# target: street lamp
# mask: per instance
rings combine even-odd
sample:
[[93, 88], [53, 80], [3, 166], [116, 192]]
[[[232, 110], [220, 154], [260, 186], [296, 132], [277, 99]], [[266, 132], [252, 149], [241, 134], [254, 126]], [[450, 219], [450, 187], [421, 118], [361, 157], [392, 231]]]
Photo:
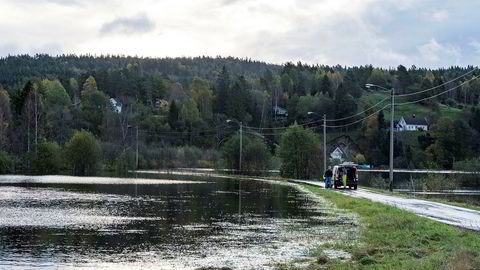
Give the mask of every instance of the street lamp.
[[[239, 124], [240, 143], [239, 152], [239, 173], [241, 173], [242, 157], [242, 145], [243, 141], [242, 136], [243, 127], [242, 122], [239, 122], [235, 120], [227, 119], [226, 121], [227, 123], [234, 122], [238, 124]], [[238, 201], [239, 202], [238, 209], [238, 217], [239, 223], [240, 225], [241, 219], [241, 178], [239, 178], [239, 182]]]
[[389, 190], [393, 192], [393, 183], [394, 179], [393, 172], [393, 168], [394, 148], [394, 134], [393, 136], [394, 130], [394, 99], [395, 93], [394, 88], [389, 89], [375, 84], [366, 84], [365, 87], [371, 89], [369, 88], [377, 87], [383, 89], [387, 91], [390, 91], [391, 95], [391, 112], [390, 133], [390, 162], [389, 179], [390, 181], [389, 186]]
[[242, 122], [239, 122], [235, 120], [227, 119], [226, 121], [227, 123], [234, 122], [238, 124], [239, 126], [240, 141], [239, 154], [239, 172], [241, 172], [242, 168], [242, 142], [243, 144], [242, 133], [243, 133], [242, 130]]
[[[323, 117], [323, 157], [324, 155], [323, 162], [323, 168], [324, 168], [323, 172], [325, 172], [327, 170], [326, 151], [326, 114], [324, 114]], [[308, 113], [307, 111], [307, 115], [310, 115], [317, 114], [317, 113], [309, 111]]]

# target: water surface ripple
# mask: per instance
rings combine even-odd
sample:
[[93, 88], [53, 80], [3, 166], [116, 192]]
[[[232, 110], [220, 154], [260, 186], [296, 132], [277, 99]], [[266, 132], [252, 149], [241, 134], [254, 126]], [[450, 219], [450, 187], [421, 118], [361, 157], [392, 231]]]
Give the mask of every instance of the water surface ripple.
[[271, 269], [278, 263], [288, 262], [300, 258], [307, 258], [311, 249], [322, 243], [353, 238], [357, 227], [354, 216], [336, 209], [329, 203], [291, 185], [249, 180], [241, 180], [229, 179], [204, 179], [192, 181], [144, 180], [105, 179], [97, 178], [84, 180], [70, 177], [37, 177], [1, 176], [0, 181], [0, 268], [17, 269], [50, 269], [54, 268], [115, 269], [149, 268], [154, 269], [195, 269], [201, 267], [229, 267], [233, 269]]

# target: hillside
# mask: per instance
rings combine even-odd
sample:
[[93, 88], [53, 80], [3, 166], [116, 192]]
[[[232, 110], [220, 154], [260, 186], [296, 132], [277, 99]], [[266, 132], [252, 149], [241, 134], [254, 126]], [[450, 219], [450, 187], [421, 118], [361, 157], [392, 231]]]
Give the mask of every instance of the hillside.
[[[295, 64], [273, 65], [258, 61], [230, 57], [160, 58], [149, 58], [114, 56], [85, 56], [65, 55], [54, 57], [46, 55], [0, 57], [0, 154], [16, 168], [33, 173], [46, 173], [37, 153], [38, 147], [50, 151], [66, 151], [71, 140], [77, 137], [98, 142], [98, 164], [91, 168], [124, 172], [136, 165], [136, 149], [138, 144], [138, 167], [146, 169], [164, 167], [193, 166], [224, 166], [219, 150], [237, 132], [239, 123], [256, 128], [264, 140], [258, 144], [267, 144], [271, 155], [278, 153], [280, 142], [280, 131], [291, 125], [319, 121], [325, 113], [328, 119], [346, 119], [329, 123], [328, 134], [329, 140], [343, 134], [349, 135], [363, 150], [369, 163], [379, 165], [388, 164], [388, 130], [389, 108], [384, 110], [383, 120], [375, 117], [369, 128], [362, 119], [366, 114], [355, 115], [385, 98], [388, 105], [388, 93], [372, 90], [366, 91], [363, 86], [367, 83], [398, 89], [399, 94], [413, 93], [434, 87], [446, 93], [432, 99], [425, 93], [420, 97], [428, 100], [427, 104], [412, 104], [396, 107], [395, 118], [414, 114], [427, 117], [432, 125], [443, 128], [442, 132], [435, 132], [421, 149], [418, 144], [418, 135], [414, 132], [399, 138], [395, 158], [406, 165], [410, 155], [405, 146], [410, 145], [421, 159], [414, 162], [417, 167], [433, 166], [448, 168], [453, 166], [453, 160], [463, 160], [473, 157], [479, 148], [480, 110], [476, 110], [480, 96], [480, 83], [473, 67], [455, 67], [434, 70], [400, 66], [396, 69], [376, 68], [370, 65], [353, 67]], [[308, 128], [315, 128], [318, 135], [323, 134], [317, 123]], [[466, 140], [456, 138], [474, 138]]]
[[[453, 120], [462, 118], [464, 115], [464, 110], [460, 109], [456, 107], [452, 107], [441, 103], [436, 104], [436, 106], [429, 106], [423, 105], [419, 103], [413, 103], [415, 104], [410, 104], [398, 106], [395, 106], [395, 113], [394, 118], [397, 122], [402, 116], [408, 116], [415, 115], [423, 117], [426, 117], [431, 120], [440, 118], [441, 117], [447, 117]], [[362, 108], [368, 108], [381, 101], [386, 98], [388, 99], [375, 108], [379, 109], [386, 105], [390, 104], [390, 94], [382, 92], [365, 92], [359, 100], [359, 104], [360, 104]], [[390, 106], [384, 110], [385, 119], [390, 119]], [[405, 102], [409, 102], [404, 98], [397, 98], [395, 102], [398, 103]]]

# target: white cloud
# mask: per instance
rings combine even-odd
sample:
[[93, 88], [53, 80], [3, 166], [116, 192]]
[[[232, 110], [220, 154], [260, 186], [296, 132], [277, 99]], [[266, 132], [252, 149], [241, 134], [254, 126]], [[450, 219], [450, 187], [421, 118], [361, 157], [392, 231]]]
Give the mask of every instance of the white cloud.
[[472, 40], [469, 44], [471, 46], [475, 49], [476, 53], [480, 56], [480, 42], [476, 40]]
[[442, 22], [448, 19], [449, 18], [449, 14], [447, 10], [437, 10], [430, 14], [431, 18], [436, 21], [441, 22]]
[[450, 44], [443, 45], [439, 43], [433, 38], [427, 43], [417, 47], [419, 53], [422, 59], [433, 64], [447, 64], [453, 65], [458, 64], [462, 55], [461, 53], [461, 49]]

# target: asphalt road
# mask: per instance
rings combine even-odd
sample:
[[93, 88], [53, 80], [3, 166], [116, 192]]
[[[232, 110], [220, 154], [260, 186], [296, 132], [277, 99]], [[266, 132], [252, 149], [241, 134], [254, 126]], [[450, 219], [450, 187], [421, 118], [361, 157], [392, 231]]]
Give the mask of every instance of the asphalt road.
[[[480, 231], [480, 211], [440, 203], [417, 199], [412, 199], [393, 196], [378, 193], [359, 188], [356, 190], [345, 190], [339, 189], [336, 191], [346, 195], [355, 197], [364, 198], [377, 202], [379, 202], [394, 206], [434, 220], [451, 225], [473, 230]], [[314, 181], [292, 180], [291, 182], [307, 184], [317, 186], [324, 187], [324, 183], [319, 181]]]

